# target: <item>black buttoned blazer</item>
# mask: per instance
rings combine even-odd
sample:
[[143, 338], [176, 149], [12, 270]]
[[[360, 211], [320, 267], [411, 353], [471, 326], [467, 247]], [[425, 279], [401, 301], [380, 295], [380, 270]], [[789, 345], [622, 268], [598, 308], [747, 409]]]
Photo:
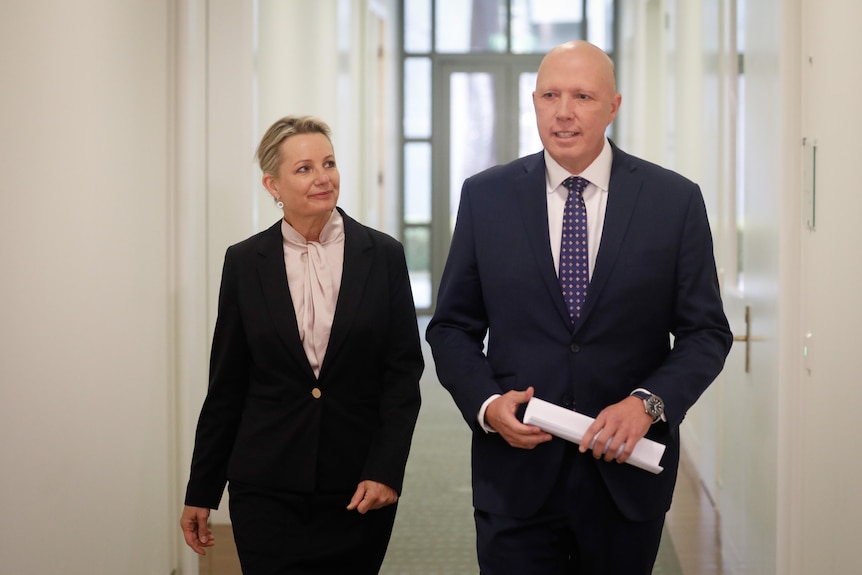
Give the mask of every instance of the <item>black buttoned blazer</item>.
[[592, 278], [576, 329], [572, 329], [553, 261], [549, 239], [544, 155], [539, 153], [485, 171], [464, 181], [457, 221], [438, 296], [436, 312], [426, 331], [439, 377], [474, 430], [472, 456], [474, 505], [485, 512], [526, 518], [542, 507], [561, 471], [565, 444], [559, 438], [530, 450], [512, 448], [498, 435], [483, 432], [476, 421], [481, 404], [492, 395], [534, 386], [535, 396], [595, 417], [604, 407], [620, 401], [640, 386], [664, 398], [668, 422], [653, 425], [647, 436], [666, 445], [662, 474], [655, 475], [629, 465], [599, 462], [600, 475], [621, 512], [631, 520], [658, 519], [670, 506], [679, 457], [679, 426], [688, 410], [721, 370], [732, 339], [721, 301], [705, 204], [698, 186], [679, 175], [629, 155], [613, 146], [613, 160], [603, 232]]
[[395, 239], [360, 224], [343, 213], [345, 239], [343, 275], [328, 347], [318, 379], [314, 375], [301, 343], [285, 270], [281, 222], [226, 250], [211, 357], [209, 386], [197, 427], [185, 504], [216, 509], [227, 480], [294, 493], [343, 492], [351, 495], [360, 481], [368, 479], [384, 483], [400, 493], [412, 435], [420, 406], [419, 379], [424, 366], [403, 248]]

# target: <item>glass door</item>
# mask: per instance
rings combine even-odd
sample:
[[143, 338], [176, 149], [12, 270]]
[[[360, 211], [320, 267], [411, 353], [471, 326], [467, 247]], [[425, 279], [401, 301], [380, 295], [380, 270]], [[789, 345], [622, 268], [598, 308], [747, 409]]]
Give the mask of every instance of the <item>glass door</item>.
[[[431, 310], [436, 299], [436, 289], [444, 267], [459, 205], [461, 188], [465, 179], [487, 168], [542, 149], [536, 128], [532, 100], [536, 72], [541, 58], [537, 55], [506, 62], [477, 62], [467, 58], [442, 59], [435, 62], [433, 73], [434, 90], [432, 95], [434, 143], [431, 160], [432, 186], [432, 216], [430, 224], [430, 253], [427, 284], [419, 287], [419, 294], [426, 294], [424, 302]], [[417, 308], [423, 302], [417, 297]]]
[[403, 200], [402, 239], [404, 243], [417, 312], [433, 313], [437, 286], [444, 267], [464, 179], [481, 170], [541, 150], [535, 126], [532, 98], [536, 72], [544, 53], [562, 42], [584, 38], [614, 54], [616, 0], [402, 0], [403, 125], [402, 134]]

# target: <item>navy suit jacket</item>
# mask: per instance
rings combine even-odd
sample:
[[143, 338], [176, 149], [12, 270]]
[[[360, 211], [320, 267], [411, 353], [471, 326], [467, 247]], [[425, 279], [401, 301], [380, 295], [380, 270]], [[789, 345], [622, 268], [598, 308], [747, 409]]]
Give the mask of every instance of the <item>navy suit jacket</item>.
[[316, 379], [302, 345], [286, 276], [281, 220], [268, 229], [228, 249], [225, 258], [211, 358], [209, 388], [199, 419], [186, 498], [187, 505], [217, 508], [227, 480], [288, 492], [345, 492], [351, 495], [361, 480], [372, 479], [400, 491], [420, 402], [419, 381], [424, 365], [403, 247], [390, 237], [360, 224], [343, 213], [345, 238], [343, 275], [326, 356]]
[[[497, 434], [486, 434], [476, 422], [481, 404], [492, 395], [534, 386], [535, 396], [595, 417], [602, 409], [625, 398], [640, 386], [664, 398], [668, 421], [654, 424], [646, 436], [668, 446], [662, 462], [665, 469], [658, 476], [626, 464], [597, 462], [602, 477], [620, 511], [632, 521], [659, 518], [670, 506], [679, 460], [679, 426], [686, 413], [721, 370], [732, 340], [720, 297], [709, 225], [699, 186], [677, 174], [624, 153], [614, 146], [606, 215], [593, 275], [577, 327], [572, 330], [552, 258], [548, 228], [545, 164], [542, 152], [480, 173], [464, 181], [456, 227], [438, 295], [436, 311], [427, 330], [438, 374], [473, 430], [473, 496], [476, 509], [523, 518], [536, 512], [546, 500], [563, 462], [564, 441], [556, 438], [529, 451], [511, 447]], [[487, 351], [482, 348], [487, 333]]]

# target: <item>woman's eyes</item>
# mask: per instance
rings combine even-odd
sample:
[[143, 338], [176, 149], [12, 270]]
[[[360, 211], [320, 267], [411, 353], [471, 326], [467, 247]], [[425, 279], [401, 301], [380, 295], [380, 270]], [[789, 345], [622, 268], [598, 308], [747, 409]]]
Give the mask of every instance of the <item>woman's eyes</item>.
[[[304, 165], [300, 166], [296, 169], [296, 173], [300, 174], [309, 172], [312, 166]], [[334, 160], [330, 160], [323, 163], [324, 168], [329, 169], [336, 167], [336, 163]]]

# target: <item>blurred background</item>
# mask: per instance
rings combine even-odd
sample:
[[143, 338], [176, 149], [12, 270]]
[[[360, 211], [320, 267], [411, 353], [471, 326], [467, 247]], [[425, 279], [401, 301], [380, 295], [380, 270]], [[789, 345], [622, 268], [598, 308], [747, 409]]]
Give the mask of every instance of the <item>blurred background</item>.
[[[541, 54], [562, 41], [583, 37], [605, 48], [615, 62], [623, 108], [608, 134], [624, 150], [672, 168], [700, 183], [707, 201], [728, 316], [738, 338], [724, 371], [682, 426], [689, 482], [707, 511], [705, 527], [723, 572], [762, 574], [850, 573], [856, 571], [855, 533], [862, 495], [856, 484], [862, 465], [848, 454], [862, 397], [854, 330], [862, 321], [862, 279], [852, 254], [862, 241], [857, 221], [862, 205], [855, 179], [862, 115], [852, 102], [861, 87], [862, 3], [852, 0], [46, 0], [0, 1], [0, 472], [0, 572], [18, 575], [114, 573], [126, 575], [198, 573], [198, 559], [182, 543], [178, 523], [196, 419], [206, 387], [208, 358], [222, 259], [226, 248], [281, 217], [261, 185], [253, 154], [262, 130], [284, 114], [315, 114], [331, 124], [342, 177], [341, 206], [352, 216], [405, 242], [420, 321], [432, 312], [462, 179], [476, 171], [540, 149], [529, 97]], [[402, 515], [406, 520], [409, 498], [436, 497], [469, 505], [469, 494], [453, 492], [470, 471], [461, 464], [438, 493], [406, 493]], [[417, 439], [450, 416], [445, 397], [422, 414]], [[467, 426], [453, 429], [454, 446], [439, 456], [458, 462]], [[435, 386], [431, 362], [422, 386]], [[229, 523], [224, 505], [213, 520]], [[412, 458], [420, 465], [432, 447]]]

